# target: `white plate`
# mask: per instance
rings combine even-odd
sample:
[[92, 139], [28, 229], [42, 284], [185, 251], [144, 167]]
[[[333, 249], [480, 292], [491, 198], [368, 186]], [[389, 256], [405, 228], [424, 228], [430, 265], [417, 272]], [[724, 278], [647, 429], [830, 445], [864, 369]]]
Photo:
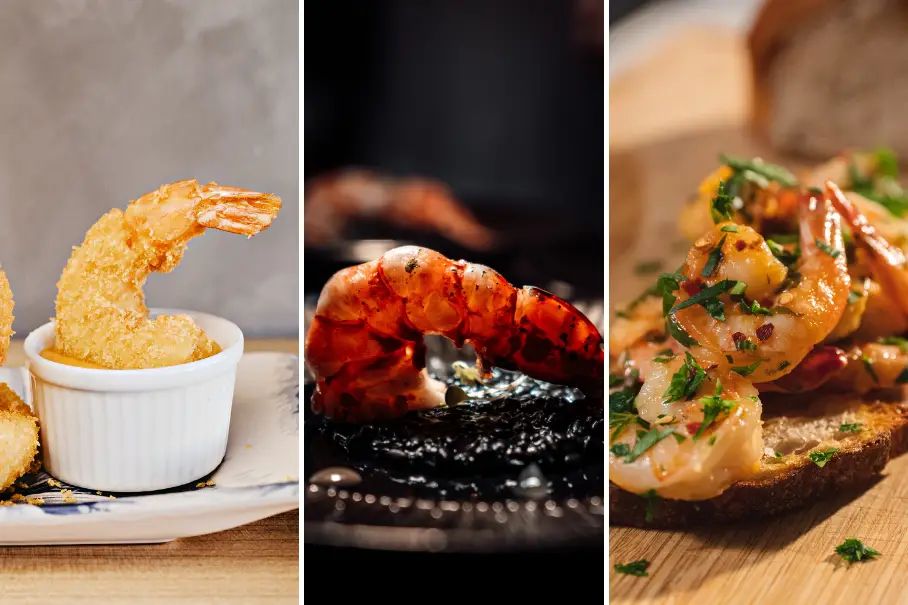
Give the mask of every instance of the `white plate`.
[[[212, 476], [200, 479], [214, 481], [214, 486], [200, 488], [194, 484], [154, 494], [117, 495], [115, 499], [66, 485], [74, 493], [63, 495], [60, 487], [49, 486], [50, 476], [43, 472], [19, 479], [17, 491], [30, 498], [43, 498], [44, 505], [17, 504], [13, 506], [0, 506], [0, 545], [147, 543], [163, 542], [225, 530], [299, 508], [299, 360], [297, 356], [279, 353], [252, 353], [244, 356], [239, 365], [226, 457]], [[0, 368], [0, 382], [5, 382], [31, 405], [29, 376], [24, 367]], [[75, 503], [63, 502], [74, 497]]]

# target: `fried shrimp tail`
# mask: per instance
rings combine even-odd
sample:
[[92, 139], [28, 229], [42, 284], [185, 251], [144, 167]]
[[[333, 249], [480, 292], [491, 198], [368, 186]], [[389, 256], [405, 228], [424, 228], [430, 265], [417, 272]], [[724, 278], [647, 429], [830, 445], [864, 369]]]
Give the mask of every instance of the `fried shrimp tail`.
[[176, 365], [204, 358], [219, 352], [220, 348], [188, 316], [162, 316], [151, 320], [141, 288], [151, 272], [168, 273], [179, 264], [189, 240], [212, 228], [251, 237], [269, 227], [282, 205], [278, 196], [209, 183], [201, 186], [196, 180], [185, 180], [164, 186], [133, 201], [124, 211], [114, 208], [89, 229], [82, 245], [74, 249], [57, 285], [55, 328], [55, 349], [61, 354], [112, 369], [135, 369]]
[[444, 386], [426, 374], [423, 334], [436, 334], [448, 338], [458, 346], [472, 343], [482, 368], [492, 366], [521, 371], [534, 378], [573, 386], [602, 388], [604, 368], [603, 339], [594, 324], [572, 305], [536, 287], [515, 288], [493, 269], [463, 261], [454, 261], [426, 248], [407, 246], [391, 250], [377, 260], [339, 271], [324, 286], [305, 343], [305, 361], [318, 382], [312, 403], [313, 410], [332, 418], [358, 422], [401, 415], [408, 410], [439, 406], [444, 402]]

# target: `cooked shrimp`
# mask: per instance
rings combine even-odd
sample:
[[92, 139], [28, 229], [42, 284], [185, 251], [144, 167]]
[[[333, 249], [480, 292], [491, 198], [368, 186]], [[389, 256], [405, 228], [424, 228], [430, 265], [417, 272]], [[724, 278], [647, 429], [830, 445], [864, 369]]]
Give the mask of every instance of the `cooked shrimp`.
[[733, 370], [756, 382], [776, 380], [790, 371], [836, 327], [846, 307], [850, 284], [838, 214], [826, 199], [804, 195], [800, 201], [800, 258], [788, 258], [788, 266], [776, 257], [759, 234], [748, 226], [721, 223], [692, 247], [681, 272], [687, 281], [680, 281], [679, 301], [669, 315], [699, 344], [690, 351], [704, 367], [732, 366]]
[[634, 303], [611, 323], [609, 334], [609, 350], [611, 356], [615, 356], [631, 348], [649, 336], [662, 336], [665, 331], [665, 319], [663, 313], [661, 297], [653, 296], [645, 296], [642, 300]]
[[175, 268], [182, 258], [189, 240], [212, 228], [251, 237], [269, 227], [282, 205], [278, 196], [211, 184], [201, 186], [193, 179], [167, 185], [130, 203], [125, 212], [114, 208], [89, 229], [82, 245], [75, 248], [58, 283], [59, 292], [56, 301], [55, 348], [59, 353], [111, 369], [146, 368], [175, 365], [200, 359], [217, 353], [220, 349], [188, 316], [166, 316], [150, 319], [141, 287], [151, 272], [167, 273]]
[[568, 303], [536, 287], [515, 288], [496, 272], [481, 265], [451, 260], [427, 248], [408, 246], [392, 249], [377, 260], [341, 270], [324, 285], [305, 343], [305, 361], [318, 382], [312, 402], [313, 410], [331, 418], [358, 421], [395, 416], [413, 409], [440, 406], [444, 400], [444, 387], [426, 374], [423, 334], [440, 334], [460, 346], [470, 342], [476, 351], [480, 367], [487, 370], [490, 365], [521, 371], [532, 377], [551, 382], [601, 389], [604, 369], [603, 339], [593, 323]]
[[385, 178], [367, 170], [348, 170], [318, 178], [308, 189], [304, 217], [304, 230], [307, 244], [323, 244], [339, 237], [347, 220], [353, 217], [378, 217], [403, 227], [430, 229], [448, 236], [451, 240], [472, 249], [487, 249], [493, 242], [493, 233], [475, 219], [472, 215], [454, 196], [449, 188], [434, 180], [418, 178], [393, 179]]
[[850, 227], [856, 240], [868, 253], [868, 261], [874, 276], [889, 299], [896, 303], [899, 314], [902, 318], [908, 320], [908, 266], [906, 266], [906, 255], [901, 249], [893, 245], [875, 229], [864, 214], [830, 181], [827, 185], [834, 193], [831, 200], [836, 209]]
[[817, 345], [791, 372], [774, 381], [760, 383], [756, 386], [762, 392], [799, 393], [816, 390], [826, 384], [844, 369], [849, 362], [847, 353], [838, 347], [826, 345]]
[[908, 351], [905, 346], [908, 342], [899, 345], [885, 344], [885, 338], [883, 342], [864, 343], [853, 346], [846, 352], [847, 364], [827, 382], [826, 387], [838, 390], [845, 390], [862, 394], [875, 390], [892, 388], [908, 383]]
[[[644, 495], [652, 490], [661, 497], [685, 500], [708, 499], [719, 495], [733, 483], [748, 478], [757, 472], [763, 452], [763, 444], [760, 418], [762, 407], [757, 391], [747, 380], [734, 374], [723, 375], [721, 380], [707, 375], [689, 359], [678, 356], [671, 362], [657, 366], [636, 397], [635, 404], [640, 421], [631, 413], [610, 414], [610, 432], [609, 480], [628, 491]], [[680, 371], [688, 384], [699, 383], [692, 393], [679, 392], [671, 378]]]

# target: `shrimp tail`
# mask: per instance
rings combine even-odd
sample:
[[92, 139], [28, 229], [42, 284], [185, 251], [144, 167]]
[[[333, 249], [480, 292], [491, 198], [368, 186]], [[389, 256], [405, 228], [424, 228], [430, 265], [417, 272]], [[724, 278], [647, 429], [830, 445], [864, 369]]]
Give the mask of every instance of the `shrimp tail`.
[[282, 205], [281, 199], [273, 194], [255, 192], [233, 187], [223, 187], [213, 182], [201, 187], [201, 198], [209, 204], [203, 204], [197, 218], [200, 225], [206, 228], [212, 228], [232, 233], [246, 235], [250, 237], [263, 231], [269, 227], [276, 216]]

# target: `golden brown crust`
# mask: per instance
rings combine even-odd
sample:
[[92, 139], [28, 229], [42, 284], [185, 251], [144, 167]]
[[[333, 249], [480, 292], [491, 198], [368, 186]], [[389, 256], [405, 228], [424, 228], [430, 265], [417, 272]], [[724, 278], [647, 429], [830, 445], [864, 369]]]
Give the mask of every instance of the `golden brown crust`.
[[[810, 504], [835, 491], [868, 484], [880, 473], [890, 459], [908, 451], [908, 403], [881, 402], [865, 403], [857, 401], [854, 406], [859, 417], [869, 420], [864, 430], [856, 436], [845, 438], [841, 447], [822, 468], [810, 461], [806, 452], [786, 456], [776, 468], [764, 470], [757, 479], [736, 483], [719, 497], [703, 501], [687, 501], [656, 499], [651, 502], [646, 498], [628, 492], [609, 482], [610, 525], [652, 528], [682, 528], [705, 523], [730, 523], [772, 516]], [[647, 519], [648, 508], [651, 518]]]

